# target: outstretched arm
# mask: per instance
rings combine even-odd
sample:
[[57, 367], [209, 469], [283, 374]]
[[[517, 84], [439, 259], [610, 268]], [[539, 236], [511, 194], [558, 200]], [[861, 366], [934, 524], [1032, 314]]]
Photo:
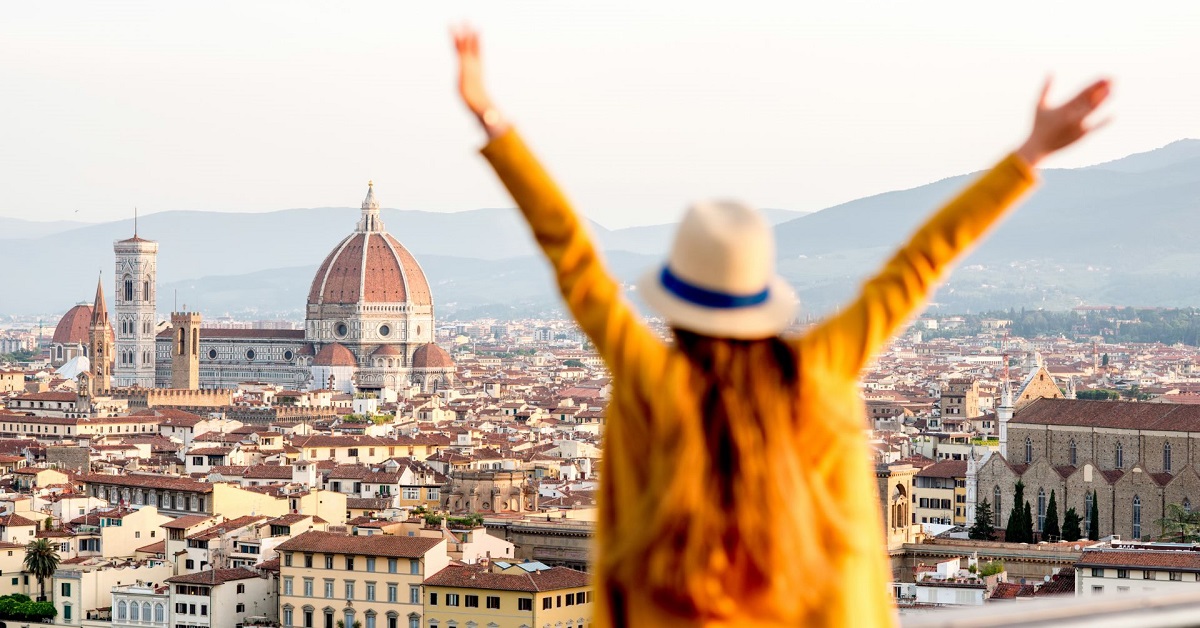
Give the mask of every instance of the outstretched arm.
[[1109, 95], [1109, 81], [1097, 81], [1060, 107], [1048, 107], [1046, 100], [1050, 85], [1048, 80], [1037, 103], [1032, 133], [1022, 146], [952, 200], [923, 225], [889, 261], [880, 273], [866, 283], [856, 301], [840, 314], [826, 321], [801, 339], [802, 353], [825, 363], [831, 369], [853, 377], [927, 299], [953, 263], [975, 244], [1015, 203], [1035, 181], [1033, 168], [1046, 156], [1077, 141], [1102, 124], [1089, 124], [1088, 119]]
[[650, 373], [660, 372], [666, 349], [641, 323], [621, 294], [620, 286], [607, 272], [586, 228], [547, 173], [494, 106], [483, 85], [477, 33], [462, 27], [453, 33], [460, 66], [459, 91], [466, 106], [478, 119], [491, 139], [482, 151], [516, 202], [529, 224], [538, 243], [553, 265], [561, 292], [570, 311], [614, 373], [628, 374], [634, 368]]

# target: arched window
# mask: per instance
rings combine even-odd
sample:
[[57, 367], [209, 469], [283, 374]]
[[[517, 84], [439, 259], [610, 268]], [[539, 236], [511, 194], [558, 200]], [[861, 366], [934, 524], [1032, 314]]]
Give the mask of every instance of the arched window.
[[177, 355], [186, 355], [186, 346], [185, 348], [186, 340], [185, 336], [187, 331], [181, 328], [178, 331], [177, 346], [178, 344]]
[[1123, 446], [1121, 442], [1117, 442], [1115, 448], [1115, 468], [1119, 469], [1123, 467]]
[[1038, 531], [1044, 530], [1046, 514], [1046, 495], [1044, 489], [1039, 487], [1037, 498], [1037, 505]]
[[1190, 513], [1191, 511], [1191, 504], [1189, 498], [1185, 497], [1182, 503], [1182, 508], [1183, 506], [1184, 511]]
[[1140, 539], [1141, 535], [1141, 501], [1139, 496], [1135, 495], [1133, 499], [1132, 522], [1133, 531], [1132, 532], [1133, 539]]
[[151, 606], [149, 602], [144, 602], [142, 606], [142, 611], [143, 621], [150, 621], [151, 615]]
[[131, 621], [140, 621], [140, 608], [138, 603], [135, 602], [130, 604], [129, 614]]
[[1085, 503], [1083, 527], [1083, 531], [1085, 535], [1089, 533], [1088, 531], [1091, 529], [1091, 516], [1094, 500], [1094, 493], [1090, 491], [1085, 494]]
[[285, 605], [282, 609], [282, 625], [289, 628], [293, 626], [294, 622], [293, 611], [293, 607], [289, 605]]
[[124, 278], [123, 289], [124, 287], [123, 293], [124, 301], [129, 302], [134, 301], [134, 284], [131, 276], [127, 275]]
[[1001, 488], [996, 484], [993, 491], [993, 501], [992, 505], [993, 511], [993, 526], [1001, 526]]
[[1163, 446], [1163, 468], [1164, 472], [1170, 472], [1172, 467], [1171, 452], [1171, 447], [1169, 442], [1165, 442]]
[[160, 603], [156, 603], [154, 610], [154, 621], [161, 623], [166, 621], [165, 613], [165, 609], [164, 605]]
[[124, 620], [128, 618], [128, 607], [126, 601], [119, 601], [117, 608], [117, 618], [120, 620]]
[[143, 288], [142, 297], [143, 301], [149, 301], [151, 297], [150, 290], [150, 283], [147, 279], [143, 283]]
[[1030, 437], [1026, 437], [1025, 442], [1025, 464], [1031, 464], [1032, 460], [1032, 442]]
[[1078, 463], [1077, 458], [1077, 445], [1075, 440], [1071, 438], [1069, 445], [1069, 462], [1070, 466], [1077, 466]]

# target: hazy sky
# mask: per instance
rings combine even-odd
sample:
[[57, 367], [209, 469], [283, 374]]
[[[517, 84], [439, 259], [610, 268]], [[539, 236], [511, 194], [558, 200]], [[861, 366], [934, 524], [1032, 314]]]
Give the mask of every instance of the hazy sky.
[[0, 10], [0, 217], [102, 221], [167, 210], [265, 211], [295, 207], [358, 206], [370, 178], [387, 207], [449, 211], [511, 204], [475, 151], [483, 138], [456, 99], [448, 24], [466, 18], [483, 30], [486, 69], [493, 94], [585, 213], [611, 227], [672, 221], [690, 199], [731, 195], [761, 206], [808, 210], [985, 167], [1022, 139], [1041, 80], [1051, 70], [1058, 79], [1057, 97], [1104, 73], [1115, 78], [1114, 125], [1049, 165], [1070, 166], [1099, 162], [1200, 134], [1200, 2], [889, 2], [500, 2], [237, 2], [7, 2]]

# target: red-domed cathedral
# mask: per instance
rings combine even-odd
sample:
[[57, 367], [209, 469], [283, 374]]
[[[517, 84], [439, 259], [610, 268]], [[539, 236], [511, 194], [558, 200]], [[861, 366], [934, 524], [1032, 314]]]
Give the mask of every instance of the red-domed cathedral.
[[[204, 328], [197, 313], [172, 313], [170, 327], [156, 334], [152, 351], [132, 352], [131, 368], [139, 367], [146, 358], [153, 361], [154, 384], [158, 387], [191, 388], [230, 388], [247, 381], [271, 383], [294, 389], [333, 388], [342, 391], [393, 389], [401, 392], [414, 386], [426, 392], [452, 384], [455, 370], [450, 356], [434, 343], [434, 306], [429, 284], [417, 260], [399, 241], [385, 230], [373, 184], [369, 184], [357, 227], [328, 253], [314, 277], [308, 295], [304, 330]], [[58, 363], [87, 351], [86, 330], [93, 313], [86, 304], [69, 310], [56, 331], [52, 355]], [[119, 279], [129, 274], [127, 267], [156, 268], [157, 243], [138, 238], [148, 244], [131, 253], [116, 243]], [[148, 305], [153, 311], [153, 280], [147, 275], [144, 287], [135, 281], [117, 284], [116, 304]]]

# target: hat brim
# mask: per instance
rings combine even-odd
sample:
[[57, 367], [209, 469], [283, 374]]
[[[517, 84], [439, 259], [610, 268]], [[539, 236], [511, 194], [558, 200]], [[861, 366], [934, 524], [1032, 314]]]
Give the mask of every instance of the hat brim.
[[665, 289], [660, 280], [663, 268], [659, 267], [645, 273], [637, 282], [637, 290], [643, 301], [666, 320], [670, 326], [713, 337], [740, 339], [758, 339], [777, 335], [790, 325], [797, 313], [799, 302], [793, 288], [779, 276], [773, 277], [769, 283], [767, 300], [755, 306], [723, 309], [701, 306], [682, 299]]

